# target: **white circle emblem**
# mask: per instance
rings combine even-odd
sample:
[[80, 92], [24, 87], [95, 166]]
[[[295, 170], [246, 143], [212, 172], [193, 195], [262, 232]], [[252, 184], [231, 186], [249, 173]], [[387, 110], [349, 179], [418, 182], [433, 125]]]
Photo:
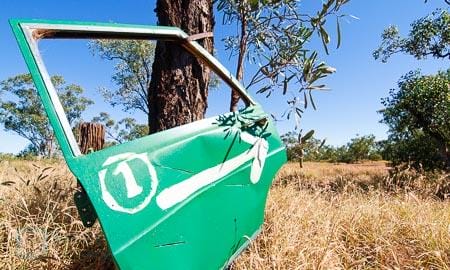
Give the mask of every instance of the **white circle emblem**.
[[103, 169], [98, 173], [101, 191], [103, 200], [109, 208], [115, 211], [131, 214], [135, 214], [145, 208], [150, 202], [153, 196], [155, 195], [158, 184], [157, 174], [146, 153], [137, 154], [135, 153], [125, 153], [110, 157], [104, 162], [103, 167], [116, 163], [118, 164], [112, 174], [115, 175], [122, 175], [125, 181], [125, 186], [127, 193], [127, 197], [130, 199], [141, 194], [143, 192], [143, 188], [138, 184], [130, 167], [127, 162], [137, 159], [141, 160], [147, 167], [150, 179], [150, 189], [149, 193], [139, 205], [131, 208], [120, 205], [108, 190], [105, 181], [107, 169]]

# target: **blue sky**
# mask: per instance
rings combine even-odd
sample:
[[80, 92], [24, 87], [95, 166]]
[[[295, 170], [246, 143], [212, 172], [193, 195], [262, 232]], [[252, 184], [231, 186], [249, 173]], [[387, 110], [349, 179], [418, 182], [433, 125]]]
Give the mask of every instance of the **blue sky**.
[[[442, 0], [433, 0], [426, 4], [421, 0], [398, 0], [394, 1], [384, 0], [375, 1], [351, 0], [342, 13], [356, 15], [360, 20], [350, 19], [341, 25], [343, 37], [341, 48], [331, 51], [329, 56], [325, 56], [319, 43], [313, 42], [310, 47], [323, 53], [323, 60], [337, 69], [337, 73], [323, 81], [333, 90], [314, 94], [318, 111], [306, 111], [301, 124], [303, 129], [315, 129], [318, 138], [327, 138], [328, 143], [335, 145], [343, 144], [357, 134], [375, 134], [378, 139], [386, 138], [386, 127], [379, 123], [380, 116], [376, 111], [381, 109], [380, 98], [387, 96], [389, 89], [395, 87], [398, 79], [408, 71], [419, 68], [425, 73], [432, 73], [449, 67], [448, 61], [431, 59], [418, 61], [409, 56], [399, 55], [392, 57], [386, 65], [372, 59], [372, 51], [380, 44], [380, 35], [387, 26], [393, 24], [398, 25], [403, 34], [407, 33], [410, 22], [429, 13], [438, 7], [446, 7]], [[51, 1], [21, 0], [23, 1], [2, 0], [0, 7], [0, 80], [22, 73], [26, 73], [27, 69], [8, 24], [9, 18], [36, 18], [144, 24], [155, 24], [154, 1], [144, 0], [130, 1], [120, 0], [110, 1], [101, 0], [91, 1], [81, 0]], [[68, 82], [81, 84], [85, 89], [95, 89], [100, 86], [112, 86], [108, 80], [98, 78], [104, 77], [112, 70], [100, 60], [94, 58], [74, 63], [78, 59], [89, 56], [88, 51], [79, 49], [86, 44], [75, 44], [58, 49], [58, 43], [48, 44], [47, 50], [43, 52], [44, 59], [48, 59], [49, 72], [63, 74]], [[220, 14], [216, 15], [215, 39], [218, 56], [229, 69], [234, 71], [233, 61], [229, 61], [220, 38], [232, 33], [234, 28], [222, 26]], [[18, 152], [28, 143], [12, 132], [5, 132], [0, 125], [0, 152]], [[254, 96], [268, 111], [280, 114], [285, 107], [285, 97], [279, 95], [268, 99], [261, 95]], [[229, 99], [223, 99], [228, 93], [217, 92], [212, 94], [215, 99], [211, 104], [227, 108]], [[281, 133], [292, 129], [292, 123], [282, 122], [277, 124]], [[303, 6], [308, 10], [319, 3], [319, 0], [303, 0]], [[100, 99], [99, 95], [91, 94], [91, 98]], [[69, 55], [64, 54], [68, 49], [72, 49]], [[103, 107], [110, 111], [115, 111], [109, 107]], [[335, 25], [330, 25], [330, 29], [335, 29]]]

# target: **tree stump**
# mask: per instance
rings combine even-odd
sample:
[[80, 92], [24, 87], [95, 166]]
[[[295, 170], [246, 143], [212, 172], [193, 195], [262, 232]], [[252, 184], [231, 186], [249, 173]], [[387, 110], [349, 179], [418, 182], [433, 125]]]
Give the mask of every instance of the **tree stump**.
[[[88, 154], [92, 152], [100, 150], [104, 147], [105, 141], [105, 127], [101, 124], [97, 123], [85, 122], [78, 125], [76, 129], [77, 141], [79, 145], [82, 154]], [[74, 197], [75, 204], [83, 224], [86, 227], [92, 227], [97, 219], [97, 215], [87, 194], [84, 188], [81, 184], [79, 180], [77, 180], [77, 188]]]
[[105, 128], [102, 124], [89, 122], [85, 122], [79, 124], [77, 128], [78, 140], [79, 147], [82, 154], [88, 154], [88, 153], [100, 150], [104, 147], [105, 141]]

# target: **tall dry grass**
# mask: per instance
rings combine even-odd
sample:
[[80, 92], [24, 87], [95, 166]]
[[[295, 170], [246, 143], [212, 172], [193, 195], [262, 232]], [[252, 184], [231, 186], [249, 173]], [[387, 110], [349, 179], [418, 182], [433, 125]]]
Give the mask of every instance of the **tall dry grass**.
[[376, 163], [353, 165], [334, 165], [322, 163], [309, 163], [303, 171], [299, 170], [296, 164], [289, 164], [284, 167], [270, 192], [266, 213], [266, 220], [263, 232], [244, 254], [233, 264], [233, 269], [446, 269], [450, 268], [450, 202], [441, 199], [442, 192], [448, 189], [449, 175], [432, 175], [424, 176], [411, 171], [402, 171], [389, 174], [384, 163]]
[[[232, 265], [231, 269], [396, 269], [450, 269], [450, 203], [446, 198], [449, 192], [449, 175], [439, 174], [420, 175], [413, 171], [406, 170], [389, 173], [384, 163], [350, 165], [319, 163], [307, 163], [305, 169], [300, 170], [297, 164], [288, 164], [280, 171], [270, 192], [266, 213], [266, 220], [262, 234], [257, 239]], [[43, 161], [37, 162], [13, 161], [0, 161], [0, 269], [112, 269], [113, 265], [98, 225], [86, 230], [79, 221], [72, 198], [75, 181], [63, 163]]]
[[84, 228], [79, 218], [73, 202], [73, 193], [76, 187], [76, 182], [64, 163], [60, 162], [42, 161], [37, 162], [25, 161], [0, 161], [0, 269], [112, 269], [113, 264], [100, 229], [98, 225], [89, 229]]

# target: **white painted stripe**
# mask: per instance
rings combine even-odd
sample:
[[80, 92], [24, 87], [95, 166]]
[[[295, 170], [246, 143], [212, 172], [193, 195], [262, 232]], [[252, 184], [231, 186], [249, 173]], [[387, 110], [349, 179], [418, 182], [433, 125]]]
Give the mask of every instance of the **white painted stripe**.
[[156, 198], [157, 205], [162, 209], [165, 210], [186, 199], [200, 189], [217, 181], [238, 168], [240, 166], [253, 159], [255, 160], [252, 165], [251, 170], [251, 182], [255, 184], [259, 181], [268, 149], [268, 143], [262, 138], [258, 138], [251, 135], [248, 133], [244, 132], [240, 134], [243, 141], [252, 143], [252, 147], [243, 153], [229, 160], [201, 172], [181, 182], [163, 190]]

